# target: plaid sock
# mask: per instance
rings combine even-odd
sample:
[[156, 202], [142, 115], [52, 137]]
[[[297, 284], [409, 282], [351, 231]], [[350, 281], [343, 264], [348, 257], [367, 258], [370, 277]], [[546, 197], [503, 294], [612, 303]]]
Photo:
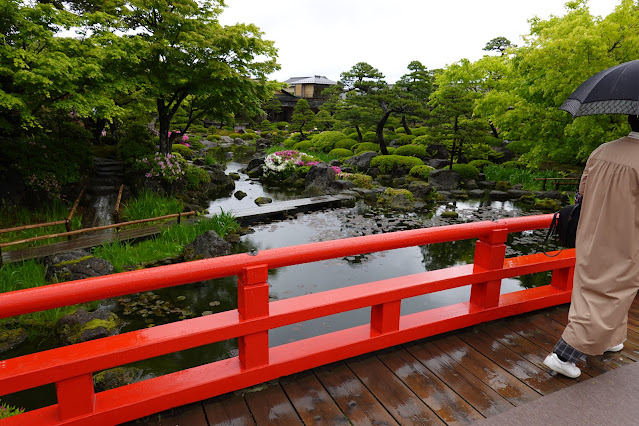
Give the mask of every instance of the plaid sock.
[[552, 351], [563, 361], [575, 363], [581, 358], [583, 354], [579, 351], [571, 346], [562, 339], [564, 338], [560, 338]]

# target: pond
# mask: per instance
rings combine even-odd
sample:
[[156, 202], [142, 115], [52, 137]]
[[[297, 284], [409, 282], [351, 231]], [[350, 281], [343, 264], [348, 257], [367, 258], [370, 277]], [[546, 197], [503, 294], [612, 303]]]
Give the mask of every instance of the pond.
[[[254, 225], [252, 233], [242, 236], [240, 242], [234, 245], [233, 252], [240, 253], [378, 233], [541, 213], [529, 211], [526, 206], [517, 203], [480, 200], [466, 200], [442, 204], [432, 211], [404, 213], [379, 210], [360, 201], [355, 206], [297, 215], [284, 221]], [[271, 300], [277, 300], [473, 262], [475, 240], [453, 242], [379, 252], [292, 266], [268, 271]], [[112, 310], [126, 322], [123, 332], [237, 308], [237, 276], [218, 279], [103, 301], [101, 308]], [[143, 370], [145, 378], [164, 374], [237, 355], [237, 340], [233, 339], [132, 364]], [[273, 346], [367, 323], [370, 319], [370, 307], [276, 329], [269, 332], [269, 343]], [[242, 175], [235, 188], [248, 194], [242, 201], [231, 195], [211, 202], [210, 211], [221, 208], [226, 212], [255, 207], [253, 200], [262, 195], [278, 200], [299, 197], [298, 194], [278, 191], [264, 187]], [[470, 287], [463, 287], [404, 300], [400, 308], [403, 315], [469, 300]], [[30, 409], [56, 403], [53, 385], [4, 397], [3, 401]], [[507, 257], [540, 251], [544, 232], [536, 231], [510, 235], [507, 247]], [[550, 272], [523, 277], [502, 280], [502, 294], [549, 283]], [[459, 213], [458, 219], [443, 219], [440, 213], [451, 208]], [[228, 171], [237, 171], [244, 165], [232, 162]], [[7, 352], [6, 357], [18, 356]]]

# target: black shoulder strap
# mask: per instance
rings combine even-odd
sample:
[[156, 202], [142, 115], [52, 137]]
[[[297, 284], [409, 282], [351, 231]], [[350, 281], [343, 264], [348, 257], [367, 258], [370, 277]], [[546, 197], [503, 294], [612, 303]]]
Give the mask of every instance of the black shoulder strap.
[[563, 248], [558, 251], [555, 255], [549, 255], [546, 251], [546, 245], [548, 241], [551, 236], [557, 234], [557, 228], [559, 220], [559, 216], [560, 212], [555, 212], [549, 228], [545, 237], [544, 241], [542, 245], [542, 250], [545, 255], [549, 257], [555, 257], [563, 251]]

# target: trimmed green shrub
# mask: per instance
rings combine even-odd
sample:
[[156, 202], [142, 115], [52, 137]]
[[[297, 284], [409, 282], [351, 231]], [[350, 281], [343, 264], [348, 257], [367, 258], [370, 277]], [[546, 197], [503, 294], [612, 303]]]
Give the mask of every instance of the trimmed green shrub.
[[359, 173], [351, 173], [341, 172], [337, 174], [337, 179], [348, 180], [354, 182], [357, 187], [369, 189], [373, 188], [372, 182], [373, 180], [371, 176], [365, 174]]
[[406, 132], [406, 130], [402, 127], [398, 127], [400, 128], [395, 129], [395, 133], [401, 134], [405, 134]]
[[245, 134], [240, 134], [240, 138], [244, 140], [255, 140], [257, 137], [258, 136], [254, 133], [243, 133]]
[[417, 127], [419, 128], [411, 129], [412, 134], [416, 136], [416, 137], [421, 136], [423, 136], [429, 134], [429, 129], [426, 127]]
[[422, 146], [416, 145], [412, 145], [404, 145], [397, 148], [395, 152], [396, 155], [410, 156], [414, 157], [423, 158], [427, 157], [426, 149]]
[[197, 166], [189, 165], [185, 171], [185, 179], [187, 183], [187, 188], [192, 190], [198, 189], [201, 184], [206, 183], [211, 183], [211, 178], [207, 171]]
[[364, 142], [353, 146], [352, 149], [356, 155], [357, 155], [366, 151], [370, 151], [379, 152], [380, 148], [379, 144], [374, 143], [370, 142]]
[[503, 153], [493, 150], [491, 146], [487, 144], [479, 143], [481, 144], [469, 144], [464, 148], [464, 152], [466, 156], [469, 160], [488, 160], [494, 162], [500, 158], [503, 157]]
[[417, 137], [414, 135], [410, 135], [404, 134], [399, 137], [397, 141], [397, 144], [402, 145], [406, 145], [412, 143], [412, 141]]
[[387, 147], [387, 149], [388, 153], [392, 155], [395, 154], [396, 154], [397, 148], [393, 147]]
[[183, 157], [187, 159], [191, 158], [194, 154], [192, 149], [191, 148], [181, 144], [173, 144], [172, 147], [171, 151], [175, 153], [178, 153]]
[[304, 140], [306, 141], [297, 142], [293, 147], [293, 149], [300, 151], [312, 150], [316, 148], [313, 142], [309, 140]]
[[357, 141], [349, 138], [350, 139], [343, 139], [339, 141], [335, 144], [335, 148], [339, 148], [351, 150], [355, 144], [359, 143]]
[[294, 145], [295, 145], [299, 142], [292, 138], [289, 138], [285, 140], [282, 143], [283, 146], [288, 149], [292, 149]]
[[377, 139], [376, 134], [375, 132], [366, 132], [364, 133], [363, 134], [363, 142], [376, 142]]
[[324, 131], [319, 134], [315, 135], [312, 139], [313, 144], [317, 150], [324, 152], [329, 152], [336, 147], [336, 143], [344, 139], [343, 133], [338, 131]]
[[209, 134], [207, 138], [208, 139], [214, 141], [219, 141], [221, 139], [221, 135], [215, 134]]
[[288, 127], [289, 123], [284, 121], [283, 121], [276, 123], [276, 126], [278, 130], [284, 130]]
[[348, 149], [340, 148], [335, 148], [329, 152], [329, 155], [334, 156], [338, 158], [342, 158], [349, 157], [353, 156], [353, 152]]
[[522, 155], [530, 151], [532, 148], [531, 144], [529, 142], [519, 140], [521, 141], [515, 141], [507, 144], [506, 147], [508, 149], [514, 153], [518, 155]]
[[415, 166], [424, 164], [422, 160], [418, 158], [398, 155], [381, 155], [373, 158], [371, 161], [371, 167], [377, 167], [381, 173], [386, 174], [390, 173], [395, 167], [403, 168], [408, 173]]
[[433, 141], [432, 137], [429, 135], [424, 135], [422, 136], [418, 136], [414, 139], [412, 143], [421, 145], [426, 146], [430, 145]]
[[475, 167], [481, 171], [487, 166], [489, 165], [493, 165], [494, 163], [488, 160], [472, 160], [474, 161], [470, 161], [468, 164], [474, 167]]
[[412, 177], [420, 179], [427, 181], [430, 173], [434, 170], [436, 169], [428, 165], [418, 165], [411, 168], [409, 174]]
[[471, 179], [477, 179], [479, 175], [479, 169], [469, 164], [453, 164], [453, 171], [459, 173], [462, 179], [466, 180]]

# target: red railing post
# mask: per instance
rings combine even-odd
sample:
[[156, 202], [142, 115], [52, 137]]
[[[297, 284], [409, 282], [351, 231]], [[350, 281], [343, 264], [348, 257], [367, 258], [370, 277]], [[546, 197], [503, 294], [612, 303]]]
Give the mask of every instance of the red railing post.
[[399, 330], [399, 325], [401, 305], [401, 301], [399, 300], [377, 305], [371, 306], [371, 329], [370, 333], [371, 337]]
[[[269, 290], [267, 281], [268, 277], [268, 270], [267, 265], [257, 265], [243, 268], [238, 280], [238, 309], [241, 320], [245, 321], [269, 315]], [[239, 337], [239, 357], [241, 365], [243, 369], [249, 369], [269, 364], [269, 354], [268, 331], [266, 330], [260, 332]]]
[[[486, 237], [477, 239], [474, 258], [474, 272], [498, 269], [502, 269], [504, 264], [506, 246], [505, 244], [508, 234], [508, 228], [500, 228], [492, 231]], [[494, 280], [471, 285], [470, 303], [471, 309], [482, 309], [498, 306], [500, 296], [501, 284], [501, 280]]]
[[92, 413], [95, 408], [95, 394], [92, 373], [79, 376], [56, 382], [56, 388], [58, 404], [58, 411], [59, 419], [62, 421], [75, 417]]
[[552, 275], [551, 282], [551, 286], [561, 290], [567, 291], [572, 290], [573, 285], [574, 271], [574, 266], [570, 266], [572, 267], [557, 269], [553, 270]]

